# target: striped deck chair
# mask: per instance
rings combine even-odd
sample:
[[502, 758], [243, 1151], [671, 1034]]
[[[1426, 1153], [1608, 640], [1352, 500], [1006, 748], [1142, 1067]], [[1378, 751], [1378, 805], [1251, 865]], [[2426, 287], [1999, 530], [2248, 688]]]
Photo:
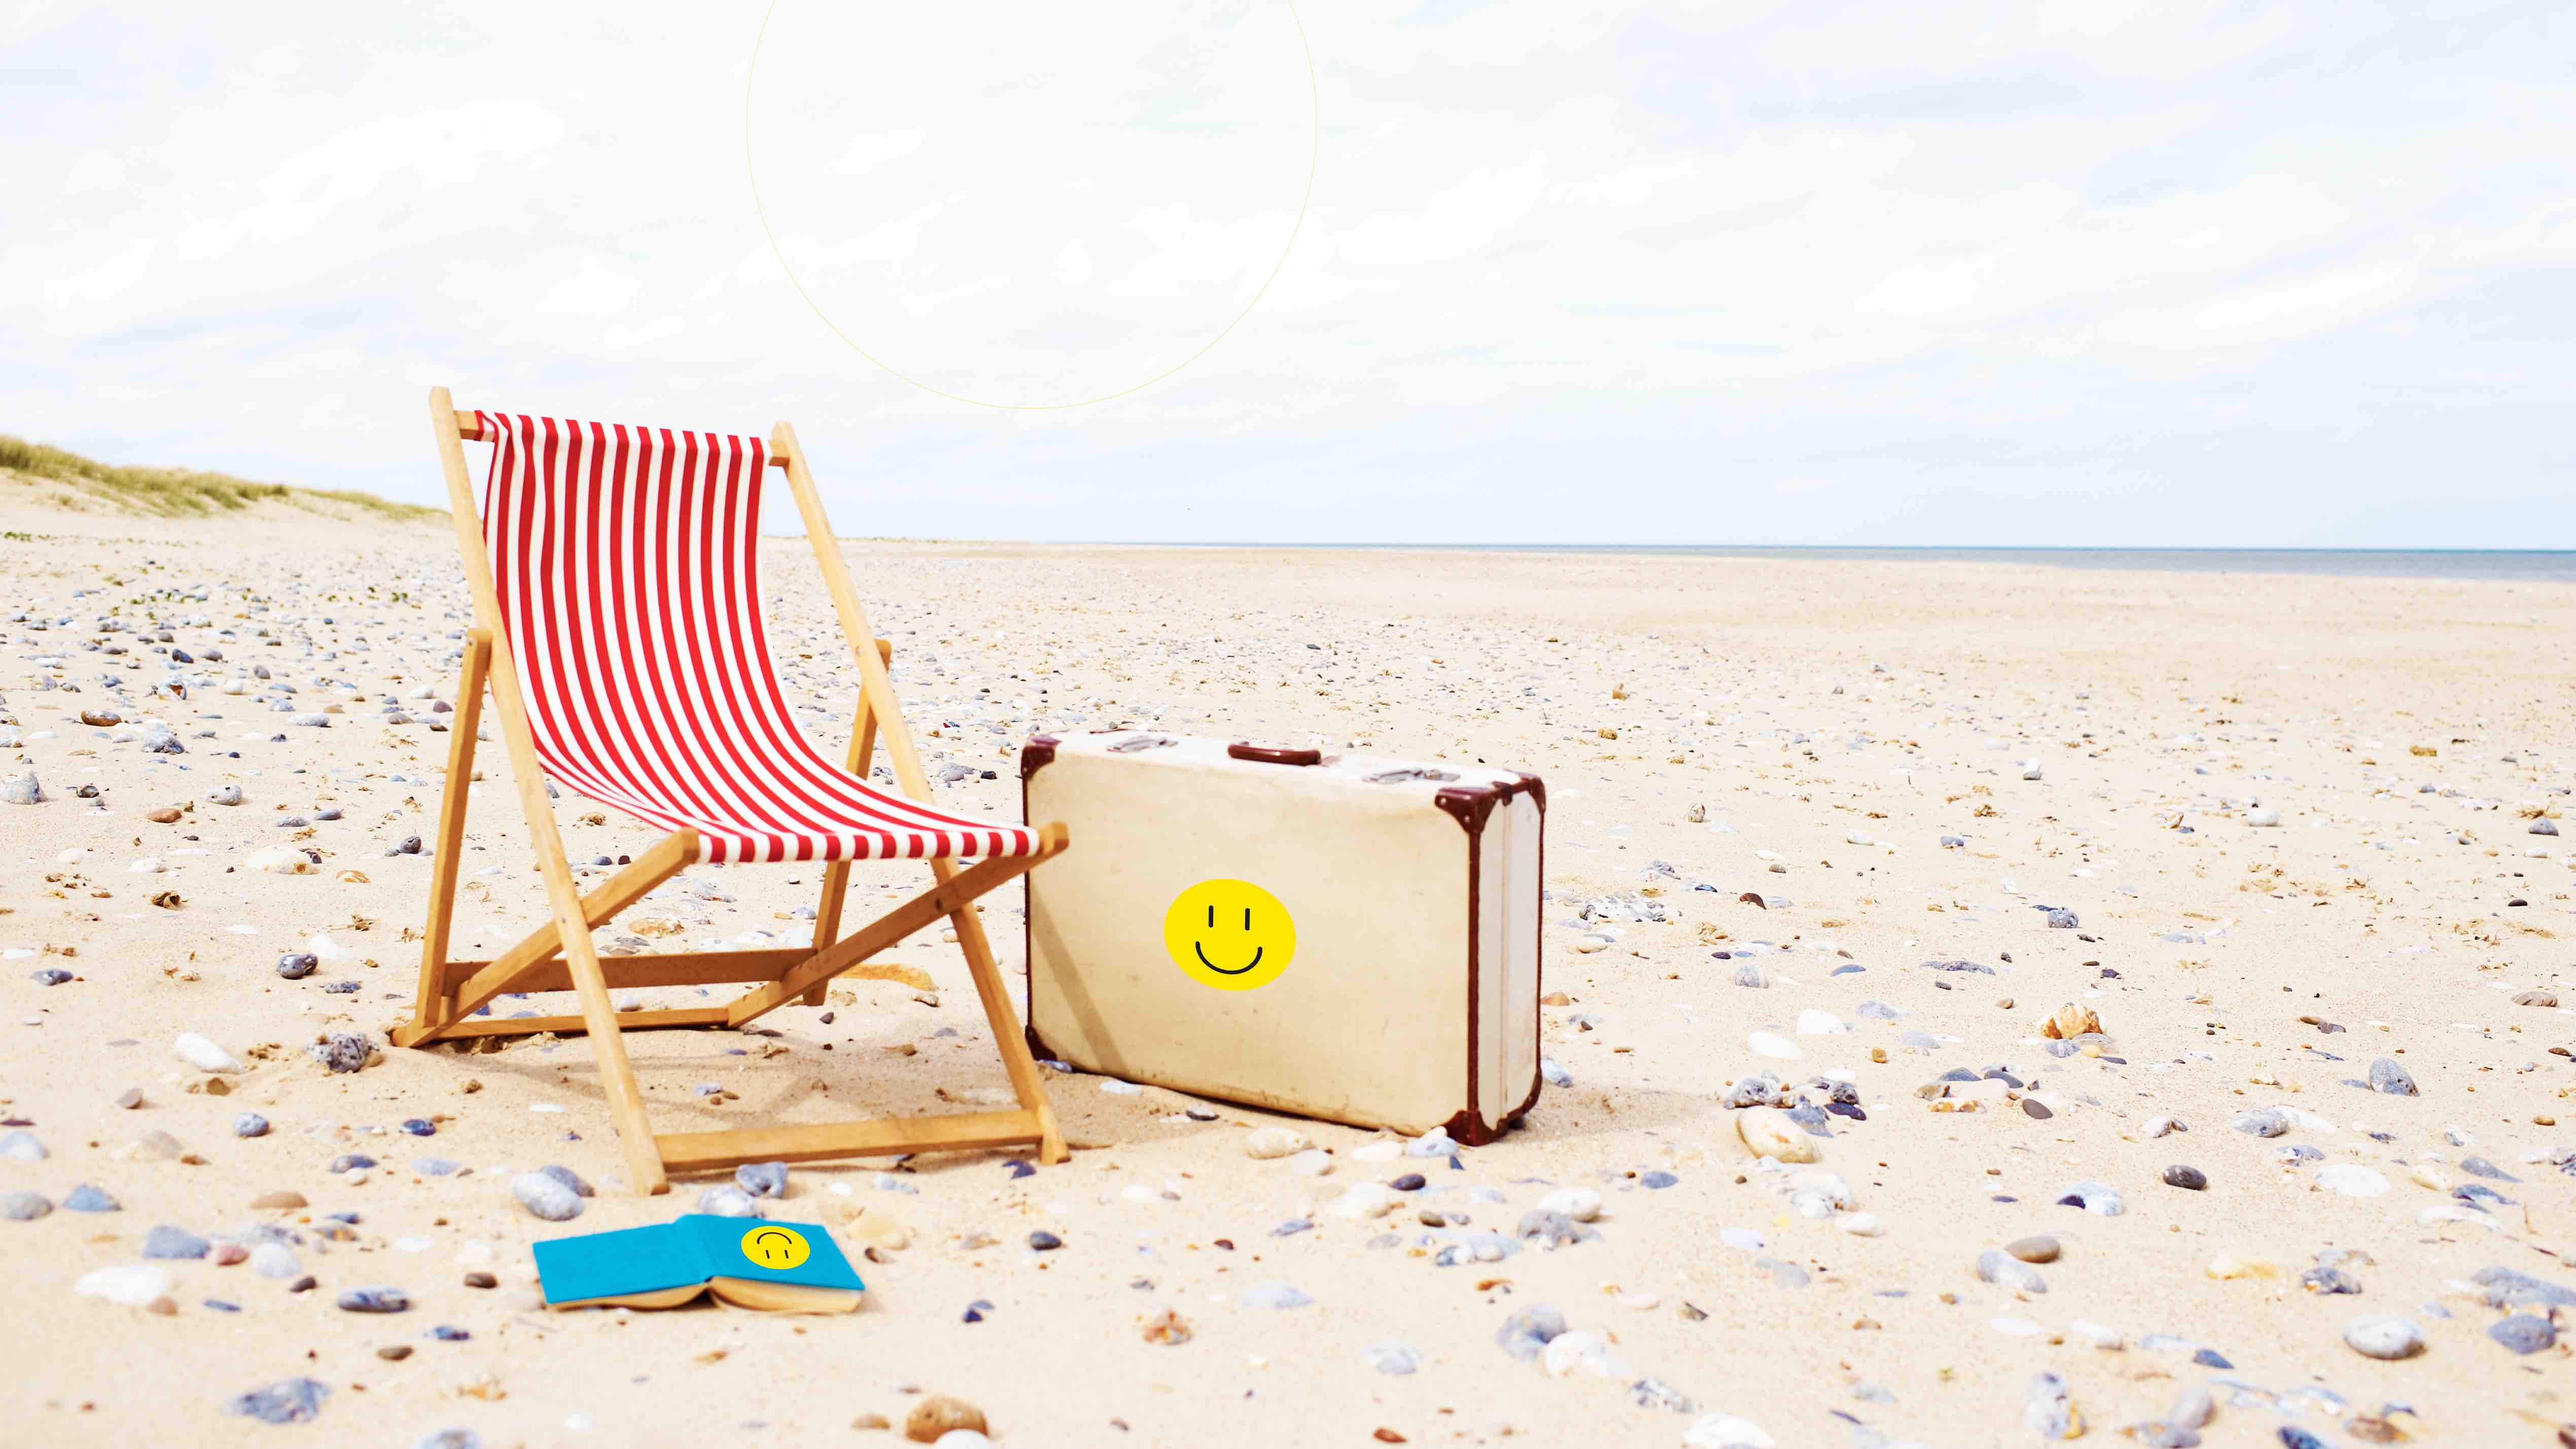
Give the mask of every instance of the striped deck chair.
[[[783, 422], [764, 440], [455, 410], [446, 388], [435, 388], [430, 412], [478, 621], [467, 637], [438, 835], [416, 1013], [393, 1037], [397, 1046], [530, 1033], [588, 1034], [638, 1193], [666, 1192], [669, 1175], [768, 1160], [808, 1160], [944, 1149], [1032, 1145], [1045, 1163], [1067, 1154], [973, 902], [1066, 848], [1066, 830], [967, 818], [937, 809], [887, 676], [892, 645], [872, 636], [792, 429]], [[741, 1027], [791, 1000], [821, 1006], [830, 980], [944, 916], [955, 929], [1020, 1107], [1014, 1110], [656, 1136], [620, 1032], [657, 1027]], [[791, 718], [764, 626], [757, 535], [761, 489], [770, 468], [784, 470], [860, 673], [860, 703], [846, 765], [828, 761]], [[811, 947], [599, 957], [590, 932], [695, 861], [822, 863], [823, 883]], [[482, 692], [488, 683], [553, 918], [492, 960], [447, 959]], [[549, 803], [546, 780], [669, 832], [585, 895], [577, 889]], [[839, 928], [852, 860], [924, 859], [933, 886], [847, 936]], [[725, 1005], [617, 1013], [611, 989], [756, 982]], [[579, 1015], [500, 1018], [473, 1015], [503, 992], [575, 991]], [[478, 511], [462, 445], [469, 439], [494, 445], [484, 500]], [[879, 741], [903, 793], [890, 795], [867, 781]]]

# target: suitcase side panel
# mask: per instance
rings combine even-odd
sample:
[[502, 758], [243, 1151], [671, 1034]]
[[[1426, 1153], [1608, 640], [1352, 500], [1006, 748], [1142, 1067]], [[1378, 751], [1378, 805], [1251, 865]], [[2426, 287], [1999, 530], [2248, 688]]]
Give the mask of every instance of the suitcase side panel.
[[[1090, 1070], [1340, 1120], [1423, 1131], [1456, 1113], [1467, 1074], [1470, 983], [1458, 969], [1473, 949], [1458, 826], [1413, 795], [1352, 787], [1352, 782], [1284, 767], [1239, 768], [1174, 752], [1135, 758], [1063, 749], [1022, 776], [1028, 817], [1064, 817], [1081, 844], [1028, 877], [1028, 1022], [1033, 1049]], [[1282, 977], [1254, 990], [1228, 993], [1201, 984], [1172, 964], [1161, 934], [1166, 904], [1197, 880], [1232, 876], [1273, 890], [1298, 923], [1294, 958]]]
[[1537, 776], [1524, 775], [1480, 791], [1442, 791], [1442, 803], [1467, 831], [1473, 944], [1468, 964], [1471, 996], [1470, 1052], [1463, 1105], [1446, 1125], [1452, 1138], [1472, 1146], [1492, 1141], [1534, 1105], [1541, 1085], [1538, 1076], [1540, 883], [1543, 877], [1544, 786]]

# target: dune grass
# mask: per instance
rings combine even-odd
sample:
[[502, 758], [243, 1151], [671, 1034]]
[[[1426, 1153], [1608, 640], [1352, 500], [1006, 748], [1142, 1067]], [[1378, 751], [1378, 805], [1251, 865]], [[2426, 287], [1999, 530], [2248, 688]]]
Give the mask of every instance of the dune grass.
[[133, 510], [169, 517], [199, 516], [240, 510], [267, 499], [308, 508], [313, 500], [327, 500], [399, 520], [427, 520], [443, 516], [437, 510], [402, 504], [353, 490], [313, 490], [247, 480], [222, 473], [173, 468], [106, 465], [67, 450], [0, 433], [0, 470], [58, 482]]

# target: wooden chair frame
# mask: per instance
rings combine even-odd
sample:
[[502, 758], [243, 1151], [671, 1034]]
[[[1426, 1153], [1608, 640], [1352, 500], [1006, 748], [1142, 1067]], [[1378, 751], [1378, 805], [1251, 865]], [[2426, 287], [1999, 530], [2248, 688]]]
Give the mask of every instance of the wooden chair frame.
[[[802, 1161], [947, 1149], [1033, 1146], [1040, 1162], [1060, 1163], [1069, 1156], [973, 902], [1067, 848], [1061, 822], [1042, 826], [1039, 852], [959, 867], [949, 859], [932, 859], [933, 886], [847, 936], [839, 932], [850, 863], [827, 864], [811, 947], [599, 957], [592, 932], [699, 856], [699, 836], [686, 828], [666, 836], [585, 895], [577, 890], [550, 803], [503, 621], [462, 443], [484, 436], [472, 414], [461, 422], [446, 387], [430, 390], [431, 419], [477, 619], [464, 653], [433, 867], [430, 904], [414, 1017], [392, 1035], [396, 1046], [542, 1032], [589, 1035], [637, 1194], [667, 1192], [669, 1173], [710, 1171], [759, 1160]], [[792, 1000], [822, 1006], [830, 980], [944, 916], [954, 928], [1019, 1106], [1014, 1110], [655, 1135], [620, 1033], [645, 1028], [718, 1026], [738, 1029]], [[447, 959], [483, 691], [488, 685], [553, 918], [489, 961]], [[784, 470], [860, 675], [861, 690], [847, 768], [864, 780], [879, 742], [905, 795], [927, 802], [930, 786], [889, 681], [890, 642], [874, 640], [792, 427], [781, 421], [770, 436], [768, 462]], [[715, 983], [758, 983], [725, 1006], [618, 1013], [610, 990]], [[568, 990], [578, 994], [579, 1015], [472, 1019], [472, 1014], [503, 993]]]

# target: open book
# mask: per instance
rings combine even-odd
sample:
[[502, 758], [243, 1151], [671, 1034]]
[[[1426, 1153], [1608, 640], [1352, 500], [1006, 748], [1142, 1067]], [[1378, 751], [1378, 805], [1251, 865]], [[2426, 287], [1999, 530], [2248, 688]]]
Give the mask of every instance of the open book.
[[731, 1306], [765, 1311], [818, 1313], [855, 1311], [865, 1287], [826, 1230], [818, 1225], [686, 1213], [670, 1223], [542, 1241], [533, 1245], [545, 1303], [551, 1309], [623, 1306], [642, 1309], [676, 1307], [706, 1293]]

